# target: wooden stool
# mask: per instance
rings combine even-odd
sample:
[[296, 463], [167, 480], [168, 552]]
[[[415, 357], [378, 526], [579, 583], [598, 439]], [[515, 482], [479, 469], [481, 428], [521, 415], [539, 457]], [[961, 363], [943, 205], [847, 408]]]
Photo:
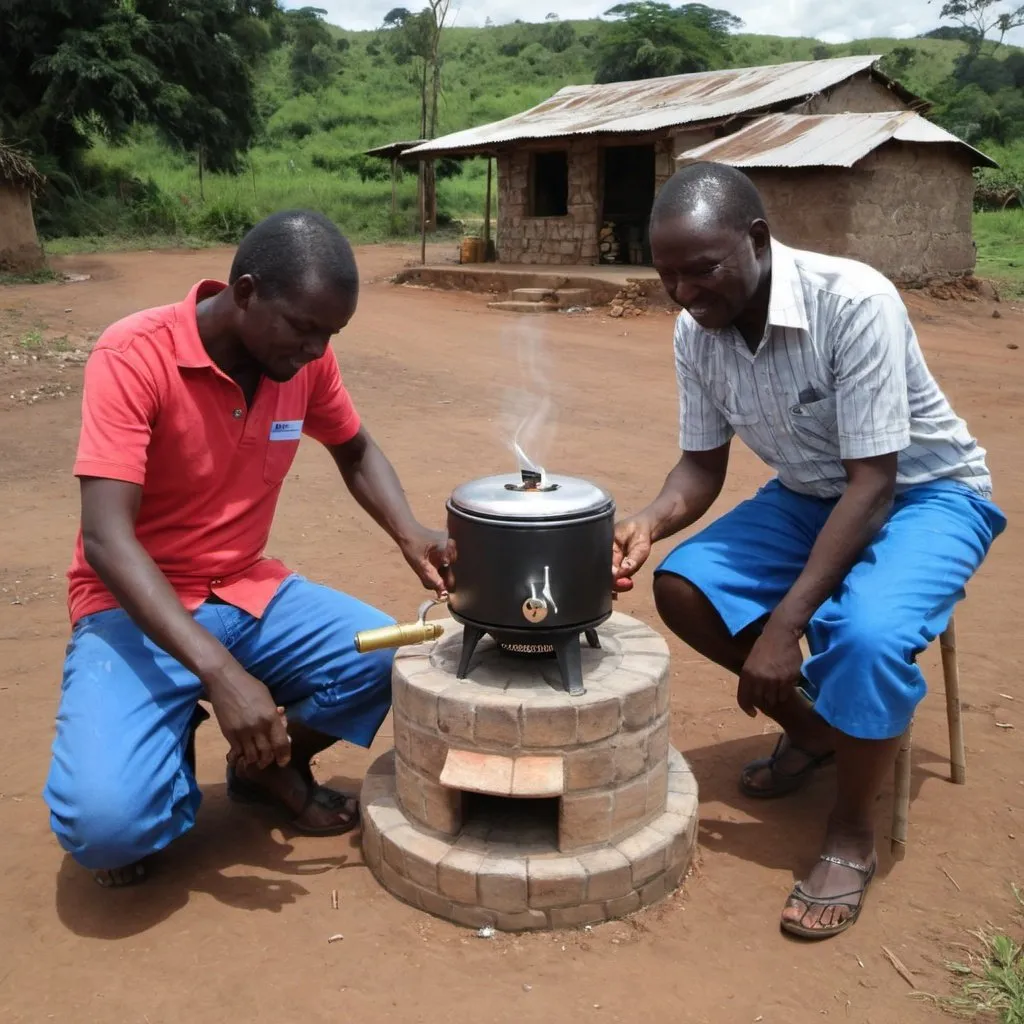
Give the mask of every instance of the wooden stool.
[[[946, 703], [950, 748], [951, 782], [962, 786], [966, 781], [966, 764], [960, 700], [955, 618], [951, 616], [948, 626], [939, 639], [946, 697]], [[890, 840], [892, 854], [897, 861], [903, 858], [907, 841], [911, 772], [912, 732], [912, 721], [902, 738], [895, 764], [894, 798]]]

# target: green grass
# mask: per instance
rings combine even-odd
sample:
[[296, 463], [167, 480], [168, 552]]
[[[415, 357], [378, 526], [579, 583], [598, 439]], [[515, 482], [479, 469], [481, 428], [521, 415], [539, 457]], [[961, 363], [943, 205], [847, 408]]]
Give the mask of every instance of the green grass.
[[[959, 994], [952, 997], [924, 996], [957, 1018], [995, 1021], [999, 1024], [1024, 1024], [1024, 948], [1018, 940], [1005, 933], [988, 928], [971, 932], [974, 943], [966, 949], [966, 960], [946, 963], [947, 968], [958, 981]], [[1024, 906], [1024, 899], [1017, 886], [1012, 886], [1017, 905], [1017, 925], [1021, 924], [1021, 910]]]
[[59, 275], [49, 267], [27, 273], [16, 273], [0, 272], [0, 286], [49, 283], [58, 279]]
[[977, 276], [990, 279], [1009, 297], [1024, 298], [1024, 209], [1018, 208], [998, 212], [979, 212], [974, 215], [974, 232], [978, 255]]

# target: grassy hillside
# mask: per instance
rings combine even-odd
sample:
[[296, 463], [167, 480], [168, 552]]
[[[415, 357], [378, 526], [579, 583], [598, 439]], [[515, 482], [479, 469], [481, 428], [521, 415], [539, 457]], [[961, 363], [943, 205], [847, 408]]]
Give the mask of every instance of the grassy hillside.
[[[238, 176], [206, 175], [201, 188], [197, 164], [142, 132], [127, 146], [112, 148], [99, 141], [89, 157], [94, 166], [145, 183], [112, 195], [84, 194], [66, 204], [51, 227], [44, 224], [53, 251], [115, 245], [152, 245], [154, 236], [170, 236], [179, 243], [206, 240], [230, 242], [264, 213], [287, 206], [310, 205], [331, 215], [355, 239], [365, 241], [415, 233], [416, 182], [412, 172], [400, 181], [398, 222], [390, 219], [391, 189], [388, 164], [361, 156], [365, 149], [398, 139], [416, 138], [419, 130], [419, 94], [409, 68], [395, 64], [384, 32], [331, 31], [341, 40], [340, 72], [314, 93], [296, 94], [290, 75], [288, 47], [273, 52], [259, 73], [259, 97], [265, 128], [244, 172]], [[565, 85], [592, 82], [600, 22], [570, 22], [553, 43], [550, 25], [509, 25], [483, 29], [453, 28], [444, 35], [444, 92], [439, 113], [441, 134], [499, 119], [535, 105]], [[731, 66], [747, 66], [857, 54], [902, 54], [899, 77], [911, 90], [932, 98], [941, 91], [965, 45], [956, 41], [871, 39], [831, 47], [812, 39], [738, 35], [732, 39]], [[481, 160], [464, 163], [460, 173], [439, 183], [441, 216], [474, 223], [482, 217], [485, 167]]]

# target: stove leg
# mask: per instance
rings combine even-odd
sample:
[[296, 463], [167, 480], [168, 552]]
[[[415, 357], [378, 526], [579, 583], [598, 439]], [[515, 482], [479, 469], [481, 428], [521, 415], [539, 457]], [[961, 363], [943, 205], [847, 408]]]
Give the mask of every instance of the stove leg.
[[583, 695], [585, 691], [582, 675], [582, 669], [581, 646], [578, 635], [573, 635], [560, 638], [554, 642], [555, 651], [562, 680], [569, 694], [575, 696]]
[[463, 631], [463, 640], [459, 663], [456, 675], [458, 679], [466, 679], [470, 662], [477, 646], [482, 638], [486, 635], [485, 631], [474, 626], [466, 625]]
[[601, 649], [601, 644], [597, 629], [588, 629], [585, 633], [586, 640], [592, 649]]

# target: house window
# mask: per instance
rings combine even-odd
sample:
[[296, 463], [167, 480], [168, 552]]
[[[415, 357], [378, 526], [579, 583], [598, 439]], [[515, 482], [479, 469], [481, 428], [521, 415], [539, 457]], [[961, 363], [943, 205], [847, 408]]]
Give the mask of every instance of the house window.
[[532, 153], [530, 183], [530, 215], [536, 217], [564, 217], [568, 215], [569, 169], [569, 156], [567, 150]]

